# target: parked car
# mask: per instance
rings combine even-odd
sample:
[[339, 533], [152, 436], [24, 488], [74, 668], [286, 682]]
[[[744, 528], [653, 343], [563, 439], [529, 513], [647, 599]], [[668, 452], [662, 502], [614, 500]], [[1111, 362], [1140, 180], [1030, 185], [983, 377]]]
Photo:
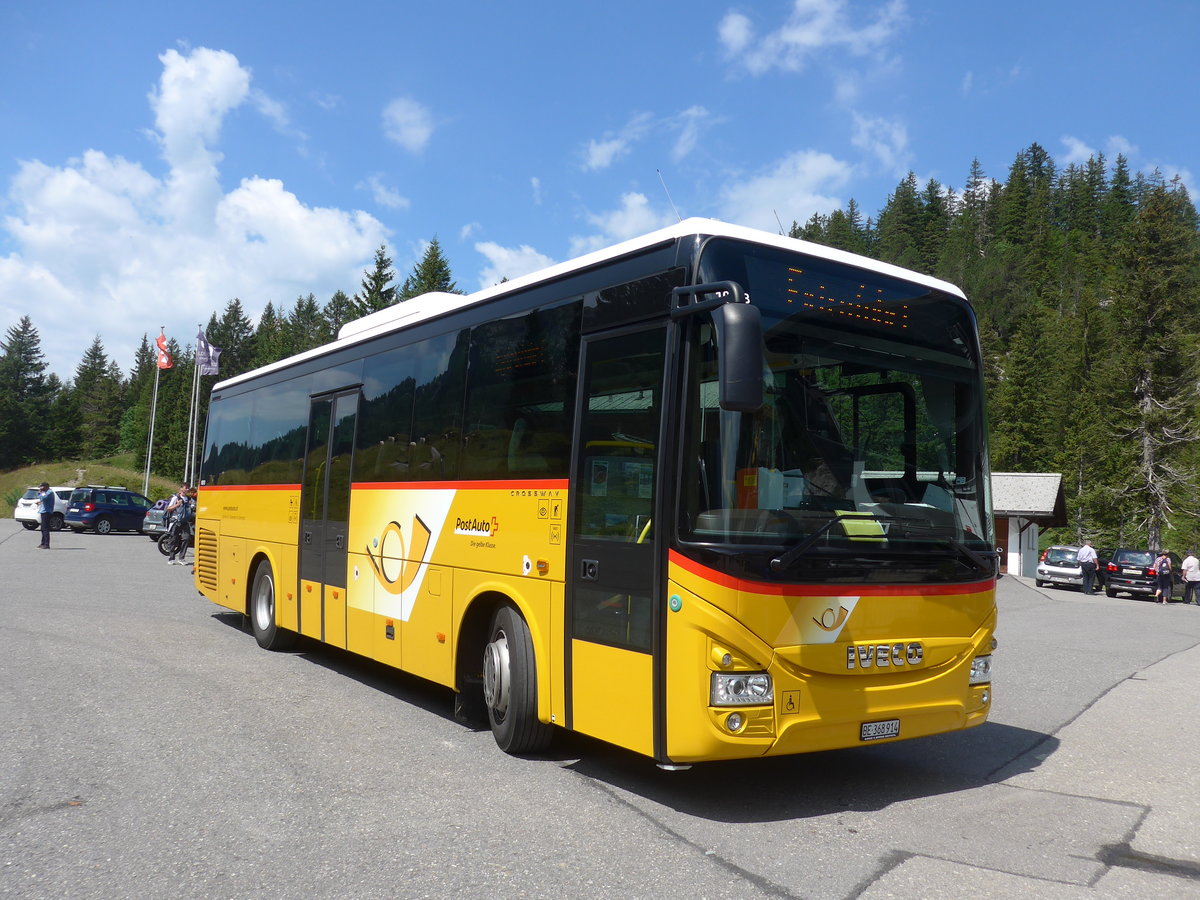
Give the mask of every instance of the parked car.
[[169, 502], [169, 499], [159, 499], [145, 512], [141, 531], [156, 543], [168, 529], [165, 510]]
[[1035, 583], [1038, 587], [1048, 584], [1082, 587], [1083, 579], [1082, 568], [1078, 562], [1077, 557], [1080, 548], [1073, 546], [1062, 546], [1056, 545], [1049, 548], [1042, 554], [1036, 570]]
[[1115, 551], [1113, 548], [1102, 548], [1097, 550], [1097, 563], [1096, 578], [1097, 586], [1104, 587], [1107, 582], [1107, 566], [1111, 559]]
[[91, 485], [77, 488], [72, 492], [68, 509], [65, 516], [65, 523], [75, 532], [92, 529], [101, 534], [107, 534], [113, 531], [141, 531], [146, 511], [152, 504], [145, 496], [122, 487]]
[[[1156, 590], [1157, 584], [1154, 562], [1157, 555], [1154, 551], [1123, 548], [1114, 550], [1106, 568], [1105, 594], [1109, 597], [1113, 597], [1122, 592], [1132, 595], [1152, 596]], [[1173, 596], [1180, 596], [1179, 586], [1181, 582], [1180, 567], [1181, 561], [1177, 554], [1169, 551], [1168, 556], [1172, 559], [1173, 582]]]
[[[38, 495], [40, 489], [36, 487], [29, 487], [15, 505], [13, 516], [16, 521], [20, 521], [26, 530], [37, 530], [40, 526], [40, 519]], [[71, 487], [50, 487], [56, 496], [54, 512], [52, 516], [50, 526], [51, 530], [58, 531], [63, 527], [65, 516], [72, 491]]]

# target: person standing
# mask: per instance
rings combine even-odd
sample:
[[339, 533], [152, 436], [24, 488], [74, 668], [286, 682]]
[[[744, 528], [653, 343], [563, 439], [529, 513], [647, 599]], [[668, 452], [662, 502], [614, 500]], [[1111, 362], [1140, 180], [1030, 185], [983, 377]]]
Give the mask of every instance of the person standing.
[[1085, 540], [1077, 555], [1077, 559], [1082, 569], [1083, 577], [1081, 589], [1085, 595], [1091, 595], [1095, 593], [1093, 587], [1097, 569], [1098, 557], [1091, 540]]
[[186, 565], [185, 560], [187, 550], [192, 538], [192, 524], [194, 520], [195, 508], [195, 491], [185, 486], [181, 491], [183, 499], [177, 508], [175, 514], [177, 518], [176, 529], [176, 543], [168, 559], [168, 565]]
[[1197, 588], [1200, 583], [1200, 562], [1197, 558], [1194, 550], [1189, 550], [1181, 565], [1181, 572], [1184, 584], [1183, 603], [1194, 602], [1200, 606], [1200, 599], [1197, 595]]
[[1171, 560], [1166, 549], [1161, 549], [1154, 563], [1157, 586], [1155, 594], [1161, 604], [1168, 604], [1171, 596], [1172, 578]]
[[41, 542], [38, 549], [50, 549], [50, 533], [56, 501], [56, 496], [46, 481], [40, 485], [38, 495], [41, 532]]

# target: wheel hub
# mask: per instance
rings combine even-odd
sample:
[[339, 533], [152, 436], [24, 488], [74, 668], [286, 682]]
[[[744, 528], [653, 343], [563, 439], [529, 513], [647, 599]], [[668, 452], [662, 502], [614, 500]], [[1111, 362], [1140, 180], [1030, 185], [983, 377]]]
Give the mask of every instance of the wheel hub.
[[496, 635], [494, 640], [486, 645], [484, 656], [484, 698], [489, 708], [499, 717], [503, 717], [508, 708], [509, 700], [510, 662], [507, 635], [501, 631]]

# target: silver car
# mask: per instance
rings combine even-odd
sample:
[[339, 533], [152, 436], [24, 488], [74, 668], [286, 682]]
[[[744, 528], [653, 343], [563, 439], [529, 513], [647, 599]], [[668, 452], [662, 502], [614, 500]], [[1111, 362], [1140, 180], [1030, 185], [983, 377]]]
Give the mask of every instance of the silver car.
[[152, 541], [157, 542], [162, 535], [166, 533], [168, 525], [166, 519], [165, 508], [169, 501], [165, 499], [157, 501], [146, 511], [141, 531], [150, 537]]
[[1080, 548], [1075, 546], [1052, 546], [1043, 553], [1036, 570], [1035, 582], [1038, 587], [1048, 584], [1078, 587], [1082, 589], [1083, 579], [1082, 568], [1077, 559]]

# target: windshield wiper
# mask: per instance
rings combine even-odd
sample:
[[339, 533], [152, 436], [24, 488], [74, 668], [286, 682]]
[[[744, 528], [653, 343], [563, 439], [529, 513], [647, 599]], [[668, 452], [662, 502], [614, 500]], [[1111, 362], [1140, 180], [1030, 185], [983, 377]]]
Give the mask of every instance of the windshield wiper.
[[773, 572], [780, 573], [786, 571], [794, 562], [800, 558], [831, 528], [842, 520], [837, 517], [831, 517], [803, 541], [779, 556], [772, 559], [770, 565]]
[[953, 535], [939, 530], [937, 526], [919, 519], [905, 519], [904, 521], [918, 533], [914, 534], [907, 530], [903, 532], [903, 536], [910, 537], [928, 538], [945, 542], [952, 548], [972, 562], [976, 567], [991, 574], [996, 574], [996, 564], [1000, 555], [995, 551], [986, 551], [982, 553], [973, 549]]
[[947, 534], [936, 525], [920, 518], [858, 512], [852, 515], [832, 517], [796, 546], [770, 561], [771, 570], [778, 573], [784, 572], [803, 556], [835, 525], [858, 521], [872, 521], [890, 526], [900, 526], [894, 529], [890, 527], [884, 537], [922, 538], [943, 541], [959, 554], [965, 557], [980, 570], [994, 574], [999, 556], [995, 551], [981, 553], [968, 546], [952, 534]]

